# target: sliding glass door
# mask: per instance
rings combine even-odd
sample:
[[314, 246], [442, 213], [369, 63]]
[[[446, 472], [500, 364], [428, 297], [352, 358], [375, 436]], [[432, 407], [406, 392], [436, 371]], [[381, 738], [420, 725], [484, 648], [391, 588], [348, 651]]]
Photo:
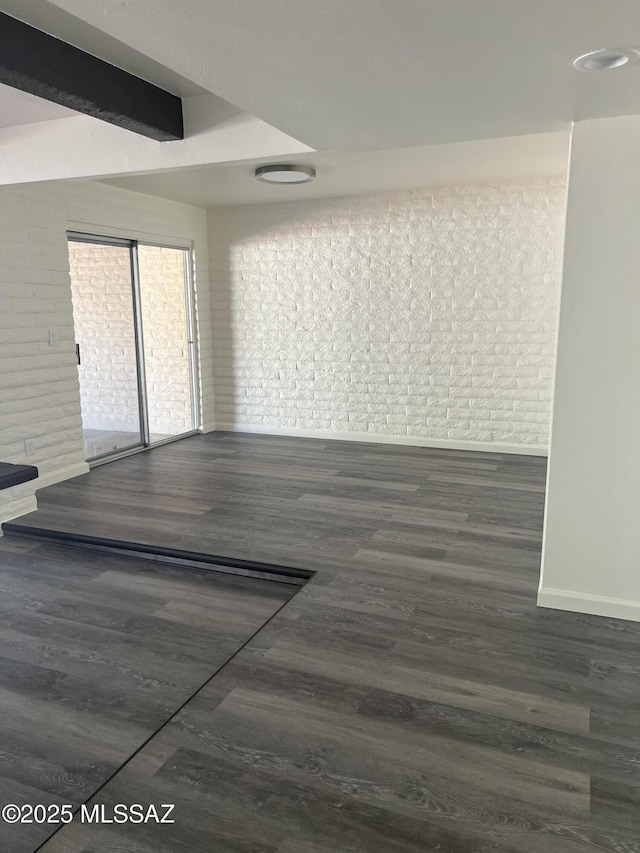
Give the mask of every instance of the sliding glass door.
[[142, 244], [137, 245], [140, 293], [140, 307], [143, 332], [148, 422], [152, 440], [180, 435], [194, 429], [193, 412], [191, 345], [192, 347], [188, 266], [188, 254], [182, 249]]
[[75, 334], [79, 375], [85, 458], [92, 459], [141, 446], [143, 441], [133, 284], [130, 243], [101, 243], [69, 240], [69, 252]]
[[194, 386], [194, 364], [189, 256], [187, 249], [145, 244], [133, 241], [73, 233], [69, 235], [69, 254], [85, 454], [88, 461], [102, 460], [193, 432], [197, 425]]

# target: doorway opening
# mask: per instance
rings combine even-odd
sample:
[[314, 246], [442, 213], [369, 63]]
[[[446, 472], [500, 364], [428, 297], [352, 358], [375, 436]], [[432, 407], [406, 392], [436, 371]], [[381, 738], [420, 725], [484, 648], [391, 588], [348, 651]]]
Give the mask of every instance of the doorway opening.
[[72, 297], [85, 453], [85, 459], [94, 464], [194, 433], [199, 423], [195, 378], [191, 254], [190, 249], [72, 232], [68, 236]]

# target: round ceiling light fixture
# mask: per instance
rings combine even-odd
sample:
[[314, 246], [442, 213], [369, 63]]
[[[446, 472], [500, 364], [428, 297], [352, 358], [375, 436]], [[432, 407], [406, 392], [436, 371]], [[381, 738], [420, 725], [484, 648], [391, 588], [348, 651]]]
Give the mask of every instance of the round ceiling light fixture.
[[255, 177], [263, 182], [283, 184], [296, 184], [307, 183], [313, 180], [316, 176], [316, 170], [312, 167], [279, 163], [275, 164], [261, 166], [255, 169]]
[[603, 71], [621, 67], [632, 63], [638, 60], [639, 56], [638, 52], [633, 49], [620, 49], [604, 48], [587, 53], [576, 58], [573, 62], [574, 68], [581, 71]]

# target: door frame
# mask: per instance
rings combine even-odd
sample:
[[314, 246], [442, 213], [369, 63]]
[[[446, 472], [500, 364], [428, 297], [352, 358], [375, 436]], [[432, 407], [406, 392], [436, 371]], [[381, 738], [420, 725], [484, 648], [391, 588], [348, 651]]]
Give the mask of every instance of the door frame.
[[[171, 238], [164, 239], [158, 236], [127, 233], [124, 229], [107, 233], [112, 230], [101, 227], [99, 232], [89, 232], [85, 230], [67, 229], [67, 242], [80, 242], [92, 244], [118, 246], [129, 249], [131, 268], [132, 304], [134, 329], [141, 443], [122, 450], [100, 455], [87, 461], [91, 468], [196, 434], [200, 431], [202, 423], [199, 393], [199, 383], [196, 323], [196, 308], [194, 286], [194, 249], [192, 241], [182, 241]], [[189, 382], [192, 419], [190, 430], [153, 443], [150, 439], [148, 404], [144, 351], [144, 337], [138, 257], [138, 245], [172, 249], [183, 252], [186, 322], [186, 336], [189, 370]]]

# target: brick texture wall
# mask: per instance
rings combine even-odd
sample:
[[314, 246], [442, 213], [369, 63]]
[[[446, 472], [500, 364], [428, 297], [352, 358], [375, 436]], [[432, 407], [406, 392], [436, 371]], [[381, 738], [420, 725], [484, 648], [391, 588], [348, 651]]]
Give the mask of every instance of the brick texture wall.
[[[212, 329], [209, 298], [206, 217], [203, 210], [94, 183], [58, 183], [0, 188], [0, 460], [36, 464], [43, 479], [0, 492], [0, 522], [33, 508], [35, 487], [86, 471], [83, 448], [66, 230], [70, 229], [95, 233], [118, 233], [161, 241], [189, 240], [194, 242], [200, 359], [199, 378], [204, 423], [210, 427], [213, 422], [213, 386]], [[49, 329], [57, 333], [57, 346], [49, 346]]]
[[[78, 383], [73, 346], [73, 321], [71, 304], [64, 204], [45, 185], [26, 188], [1, 188], [0, 193], [0, 461], [36, 464], [44, 476], [60, 471], [83, 470], [83, 450], [79, 411]], [[0, 522], [35, 507], [34, 482], [0, 492]], [[58, 346], [49, 347], [49, 329], [57, 332]]]
[[221, 428], [395, 439], [412, 443], [475, 443], [543, 450], [547, 448], [564, 222], [565, 191], [563, 178], [552, 178], [487, 185], [469, 185], [308, 202], [209, 210], [209, 246], [214, 305], [214, 340], [217, 425]]

